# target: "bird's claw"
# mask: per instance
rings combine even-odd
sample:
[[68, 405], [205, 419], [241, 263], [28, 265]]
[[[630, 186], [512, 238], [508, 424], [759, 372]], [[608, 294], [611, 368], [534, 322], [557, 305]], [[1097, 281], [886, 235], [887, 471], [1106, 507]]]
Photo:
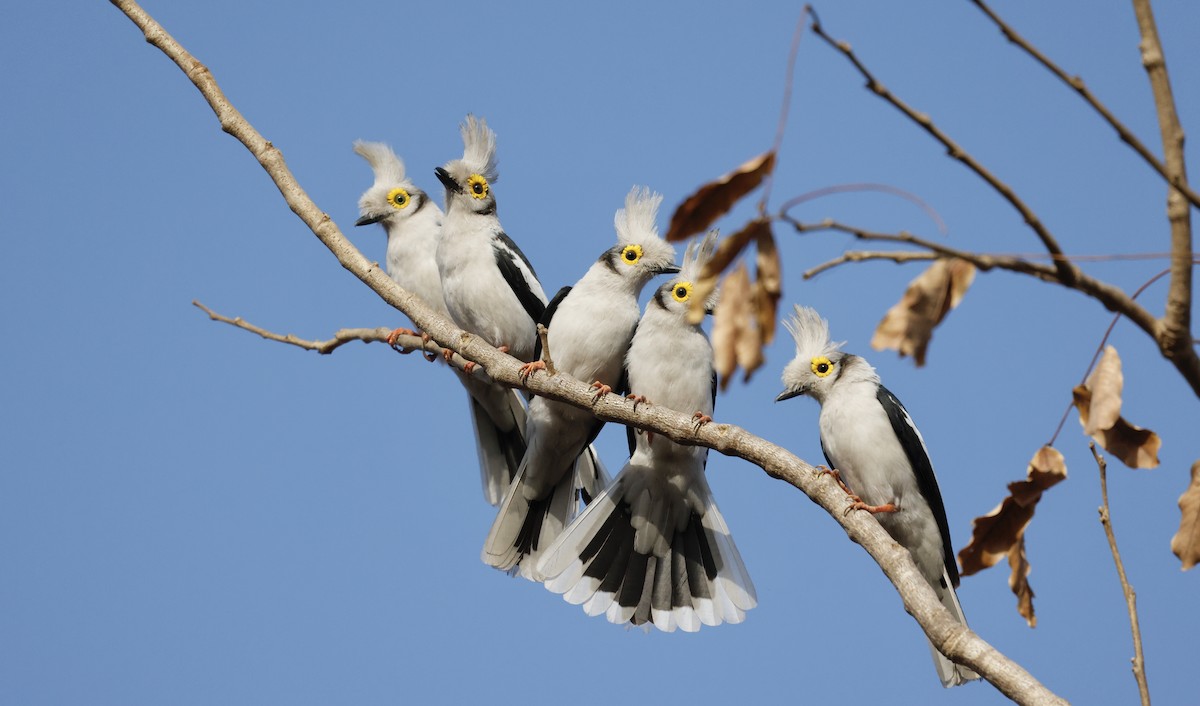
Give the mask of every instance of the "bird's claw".
[[505, 345], [501, 345], [497, 347], [498, 351], [505, 354], [508, 354], [510, 350], [509, 346]]
[[698, 433], [701, 427], [713, 421], [712, 417], [702, 412], [698, 411], [693, 414], [694, 428], [694, 432]]
[[594, 404], [606, 395], [612, 392], [612, 388], [598, 380], [592, 383], [591, 387], [596, 389], [597, 391], [593, 397], [592, 404]]
[[522, 365], [519, 370], [519, 376], [523, 382], [528, 382], [529, 377], [537, 370], [545, 370], [546, 368], [544, 361], [538, 360]]
[[393, 330], [387, 335], [386, 340], [389, 346], [396, 348], [396, 339], [400, 336], [414, 336], [419, 335], [411, 329], [401, 327]]
[[464, 364], [463, 369], [465, 373], [470, 374], [472, 373], [475, 367], [477, 367], [477, 363], [470, 361], [466, 361]]
[[[428, 362], [434, 362], [438, 355], [423, 349], [422, 355]], [[420, 336], [422, 340], [423, 347], [427, 345], [432, 339], [426, 332], [420, 332]]]
[[632, 401], [634, 404], [634, 410], [636, 411], [638, 404], [644, 404], [648, 406], [652, 404], [646, 397], [640, 395], [629, 393], [631, 394], [626, 395], [626, 399]]
[[860, 500], [848, 487], [841, 478], [841, 474], [838, 470], [830, 468], [824, 465], [818, 465], [815, 468], [817, 477], [828, 475], [832, 477], [846, 494], [858, 501]]
[[880, 505], [870, 505], [861, 500], [859, 496], [850, 493], [851, 503], [844, 511], [842, 515], [847, 516], [851, 511], [858, 510], [864, 510], [872, 514], [887, 513], [894, 513], [899, 512], [899, 508], [893, 503], [887, 503]]

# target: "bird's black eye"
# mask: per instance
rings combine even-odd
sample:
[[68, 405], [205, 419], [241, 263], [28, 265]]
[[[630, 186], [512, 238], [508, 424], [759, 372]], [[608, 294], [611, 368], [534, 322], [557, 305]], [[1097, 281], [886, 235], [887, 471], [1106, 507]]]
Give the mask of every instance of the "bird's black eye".
[[634, 244], [629, 244], [624, 247], [621, 253], [622, 260], [629, 265], [634, 265], [640, 260], [643, 254], [643, 251], [640, 245]]
[[825, 377], [831, 374], [834, 363], [824, 356], [817, 356], [812, 359], [811, 364], [811, 369], [813, 373], [819, 377]]
[[827, 374], [829, 369], [829, 365], [825, 363], [819, 363], [817, 370], [819, 374]]
[[480, 183], [475, 183], [472, 188], [473, 192], [477, 194], [483, 194], [483, 185]]

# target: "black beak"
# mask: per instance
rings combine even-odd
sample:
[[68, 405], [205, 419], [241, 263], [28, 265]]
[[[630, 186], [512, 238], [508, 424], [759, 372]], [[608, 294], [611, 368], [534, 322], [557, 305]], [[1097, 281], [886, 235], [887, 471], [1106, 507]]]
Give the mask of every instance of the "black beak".
[[778, 402], [783, 401], [805, 394], [807, 388], [802, 387], [785, 390], [778, 395], [775, 401]]
[[676, 265], [667, 265], [656, 268], [655, 274], [672, 274], [679, 273], [682, 269]]
[[459, 194], [463, 193], [463, 189], [449, 174], [443, 167], [437, 167], [435, 170], [435, 174], [448, 191], [452, 191]]
[[361, 217], [355, 222], [355, 226], [362, 226], [376, 223], [384, 219], [386, 215], [370, 215]]

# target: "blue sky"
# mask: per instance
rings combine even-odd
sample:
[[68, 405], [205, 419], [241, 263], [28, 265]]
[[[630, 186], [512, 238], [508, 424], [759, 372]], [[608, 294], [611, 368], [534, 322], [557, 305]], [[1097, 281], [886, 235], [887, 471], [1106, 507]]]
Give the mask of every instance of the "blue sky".
[[[486, 568], [477, 557], [493, 513], [481, 499], [463, 392], [445, 370], [377, 346], [350, 345], [325, 358], [208, 321], [191, 300], [280, 332], [321, 339], [346, 326], [400, 325], [404, 319], [348, 274], [288, 210], [270, 181], [240, 144], [223, 134], [193, 85], [113, 7], [96, 1], [63, 10], [43, 2], [14, 5], [0, 29], [0, 88], [6, 100], [0, 182], [7, 231], [4, 276], [0, 502], [0, 692], [10, 704], [259, 704], [520, 702], [875, 703], [882, 692], [900, 703], [1004, 703], [988, 684], [942, 692], [921, 634], [876, 566], [805, 496], [740, 460], [712, 455], [709, 478], [761, 599], [744, 624], [686, 634], [645, 634], [592, 619], [542, 588]], [[146, 9], [212, 70], [233, 104], [277, 147], [308, 192], [370, 258], [383, 259], [382, 229], [351, 227], [371, 172], [350, 148], [356, 138], [391, 142], [419, 184], [434, 191], [433, 168], [462, 153], [456, 124], [470, 111], [486, 117], [498, 134], [501, 179], [495, 186], [502, 222], [536, 267], [548, 292], [573, 281], [615, 240], [611, 218], [634, 183], [664, 193], [666, 214], [692, 190], [772, 145], [797, 3], [738, 7], [689, 3], [520, 4], [213, 2], [147, 4]], [[776, 230], [784, 260], [784, 304], [811, 304], [831, 320], [833, 335], [870, 359], [920, 424], [939, 474], [956, 549], [968, 541], [971, 519], [990, 510], [1053, 431], [1111, 316], [1084, 296], [1005, 273], [983, 274], [934, 337], [926, 368], [869, 347], [872, 330], [920, 267], [875, 263], [842, 268], [805, 282], [800, 273], [854, 245], [841, 236]], [[849, 42], [886, 85], [934, 120], [1026, 199], [1071, 254], [1163, 252], [1167, 238], [1164, 185], [1081, 101], [1015, 49], [968, 3], [860, 1], [818, 6], [828, 32]], [[846, 62], [809, 34], [803, 41], [772, 202], [838, 183], [883, 182], [921, 196], [947, 221], [945, 237], [912, 204], [880, 194], [840, 195], [807, 204], [795, 213], [889, 231], [906, 229], [980, 252], [1038, 252], [1020, 217], [917, 128], [868, 92]], [[1059, 440], [1071, 477], [1045, 497], [1027, 534], [1039, 627], [1026, 628], [1007, 586], [1007, 565], [965, 580], [959, 594], [973, 629], [1074, 703], [1134, 702], [1128, 618], [1100, 524], [1097, 474], [1073, 414]], [[1189, 466], [1200, 456], [1196, 398], [1143, 334], [1122, 322], [1111, 339], [1125, 360], [1125, 417], [1163, 435], [1159, 470], [1110, 469], [1113, 523], [1139, 603], [1151, 693], [1162, 704], [1192, 697], [1197, 580], [1168, 551]], [[1065, 1], [1051, 4], [999, 3], [996, 10], [1098, 94], [1157, 153], [1159, 138], [1131, 9]], [[819, 462], [814, 402], [772, 403], [792, 347], [784, 334], [750, 384], [735, 384], [718, 399], [716, 416]], [[1156, 9], [1184, 129], [1200, 115], [1200, 7], [1164, 1]], [[1130, 291], [1167, 266], [1163, 260], [1086, 263], [1086, 270]], [[610, 426], [598, 442], [610, 469], [623, 465], [624, 434]], [[1142, 297], [1157, 314], [1166, 290], [1160, 283]], [[753, 211], [742, 207], [721, 224], [728, 233]]]

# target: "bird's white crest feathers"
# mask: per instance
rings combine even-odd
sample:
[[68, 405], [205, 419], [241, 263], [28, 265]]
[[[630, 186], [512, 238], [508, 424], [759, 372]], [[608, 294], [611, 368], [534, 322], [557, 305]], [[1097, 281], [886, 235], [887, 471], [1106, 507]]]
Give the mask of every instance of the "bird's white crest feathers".
[[464, 145], [464, 151], [462, 161], [472, 172], [480, 174], [490, 182], [494, 182], [498, 180], [496, 149], [496, 135], [487, 125], [486, 120], [469, 114], [461, 125], [460, 130]]
[[390, 146], [381, 142], [370, 142], [357, 139], [353, 144], [354, 151], [365, 159], [369, 164], [374, 172], [376, 184], [384, 183], [395, 184], [405, 181], [406, 172], [404, 163], [394, 152]]
[[686, 248], [680, 272], [675, 279], [695, 281], [699, 277], [705, 266], [715, 253], [719, 232], [715, 229], [708, 232], [702, 240], [693, 240]]
[[652, 192], [648, 187], [634, 186], [626, 197], [624, 208], [617, 211], [614, 217], [614, 225], [620, 242], [625, 243], [631, 242], [639, 243], [648, 238], [658, 239], [658, 230], [656, 222], [658, 209], [663, 199], [662, 195]]
[[793, 315], [785, 321], [784, 325], [791, 334], [796, 344], [797, 359], [807, 361], [818, 356], [832, 356], [840, 351], [845, 342], [835, 342], [831, 341], [828, 323], [813, 308], [795, 305]]

